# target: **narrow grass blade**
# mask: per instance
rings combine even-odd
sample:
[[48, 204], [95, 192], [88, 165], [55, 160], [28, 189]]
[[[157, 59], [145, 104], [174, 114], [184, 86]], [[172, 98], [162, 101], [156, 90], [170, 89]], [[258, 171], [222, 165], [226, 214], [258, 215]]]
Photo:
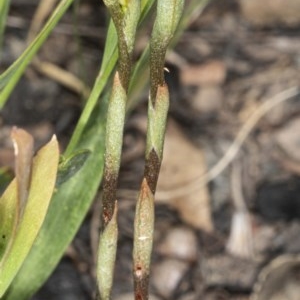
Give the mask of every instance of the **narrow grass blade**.
[[3, 39], [5, 29], [5, 25], [9, 8], [10, 4], [10, 0], [2, 0], [0, 3], [0, 62], [1, 60], [2, 53]]
[[13, 65], [2, 74], [0, 76], [0, 108], [2, 108], [20, 78], [24, 72], [26, 68], [45, 41], [51, 32], [65, 12], [74, 0], [62, 0], [58, 5], [49, 19], [41, 31], [38, 35], [33, 41], [26, 49], [20, 57], [15, 61]]

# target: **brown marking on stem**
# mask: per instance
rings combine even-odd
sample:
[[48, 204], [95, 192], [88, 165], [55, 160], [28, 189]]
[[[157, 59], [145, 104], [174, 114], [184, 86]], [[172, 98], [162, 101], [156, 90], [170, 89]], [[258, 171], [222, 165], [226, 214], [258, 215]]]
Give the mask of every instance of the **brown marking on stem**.
[[131, 54], [128, 49], [124, 32], [123, 31], [124, 21], [124, 17], [119, 6], [119, 4], [111, 9], [111, 16], [115, 25], [117, 31], [118, 39], [118, 47], [119, 57], [118, 68], [120, 75], [120, 80], [123, 87], [126, 92], [128, 91], [129, 82], [130, 78], [131, 66]]
[[106, 226], [112, 218], [114, 211], [114, 210], [116, 195], [117, 180], [118, 178], [117, 174], [113, 174], [106, 169], [105, 169], [104, 173], [103, 190], [102, 204], [103, 208], [102, 214], [103, 228], [107, 227]]
[[164, 74], [165, 56], [166, 52], [166, 48], [162, 47], [163, 48], [151, 46], [152, 50], [150, 53], [150, 98], [153, 105], [154, 107], [155, 105], [157, 90], [159, 86], [163, 86], [165, 83]]
[[118, 67], [120, 74], [120, 80], [123, 87], [126, 92], [128, 91], [129, 83], [131, 68], [131, 56], [129, 55], [127, 45], [126, 46], [124, 42], [121, 44], [119, 44], [119, 56], [120, 58], [118, 63]]
[[154, 194], [156, 190], [156, 187], [160, 169], [161, 164], [161, 160], [153, 147], [146, 159], [145, 165], [144, 176], [147, 181], [147, 182], [152, 193]]
[[149, 293], [148, 289], [149, 283], [149, 274], [144, 272], [142, 269], [138, 271], [139, 276], [137, 276], [137, 269], [134, 273], [134, 286], [135, 296], [135, 300], [148, 300]]

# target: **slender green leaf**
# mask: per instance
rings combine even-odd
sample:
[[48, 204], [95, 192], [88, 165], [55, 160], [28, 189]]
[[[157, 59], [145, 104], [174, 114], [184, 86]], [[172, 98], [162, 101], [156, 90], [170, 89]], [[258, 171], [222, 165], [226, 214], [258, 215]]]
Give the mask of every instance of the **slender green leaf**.
[[6, 20], [9, 8], [10, 2], [10, 0], [3, 0], [1, 1], [0, 2], [0, 61], [1, 59], [2, 52], [3, 40], [4, 32]]
[[33, 41], [26, 49], [23, 53], [14, 63], [11, 67], [7, 69], [4, 73], [0, 75], [0, 108], [2, 108], [6, 102], [9, 96], [17, 83], [24, 72], [26, 68], [33, 58], [36, 53], [40, 48], [43, 44], [51, 32], [65, 12], [74, 0], [61, 0], [46, 24], [38, 35]]
[[[36, 237], [42, 225], [46, 215], [51, 197], [53, 192], [56, 178], [59, 156], [58, 144], [55, 136], [48, 144], [41, 149], [33, 160], [32, 173], [28, 197], [23, 216], [20, 220], [17, 228], [16, 233], [11, 245], [5, 252], [0, 263], [0, 296], [1, 298], [19, 270], [29, 252]], [[16, 193], [16, 189], [8, 188], [14, 197]], [[15, 185], [14, 181], [11, 185]]]

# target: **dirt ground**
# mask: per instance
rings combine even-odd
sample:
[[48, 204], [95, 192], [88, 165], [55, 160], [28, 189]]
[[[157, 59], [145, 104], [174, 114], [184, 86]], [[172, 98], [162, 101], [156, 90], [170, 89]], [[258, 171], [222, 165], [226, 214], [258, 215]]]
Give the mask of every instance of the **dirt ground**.
[[[236, 0], [210, 1], [202, 14], [196, 17], [173, 50], [168, 53], [167, 66], [170, 72], [166, 74], [171, 93], [171, 104], [162, 169], [158, 186], [156, 209], [155, 237], [149, 299], [200, 300], [247, 300], [300, 300], [299, 280], [300, 276], [300, 196], [300, 98], [298, 89], [300, 76], [300, 0]], [[13, 154], [9, 137], [11, 126], [15, 125], [25, 128], [34, 135], [37, 148], [48, 140], [53, 133], [57, 133], [62, 151], [66, 147], [83, 105], [83, 100], [77, 93], [45, 75], [38, 67], [30, 67], [21, 81], [1, 114], [0, 146], [0, 166], [13, 166]], [[39, 59], [53, 64], [73, 73], [91, 86], [97, 73], [105, 41], [105, 10], [98, 0], [83, 0], [79, 6], [77, 17], [70, 11], [64, 17], [40, 52]], [[146, 93], [127, 120], [118, 194], [120, 227], [113, 299], [121, 300], [132, 299], [133, 284], [131, 274], [133, 225], [136, 196], [143, 173], [146, 125]], [[33, 299], [38, 300], [94, 299], [95, 291], [95, 257], [100, 215], [99, 199], [96, 200], [81, 228], [53, 275]], [[15, 60], [24, 48], [32, 16], [38, 1], [12, 0], [12, 7], [8, 18], [6, 35], [0, 68], [1, 72]], [[141, 36], [138, 44], [141, 48], [146, 42]], [[74, 37], [74, 22], [80, 41]]]

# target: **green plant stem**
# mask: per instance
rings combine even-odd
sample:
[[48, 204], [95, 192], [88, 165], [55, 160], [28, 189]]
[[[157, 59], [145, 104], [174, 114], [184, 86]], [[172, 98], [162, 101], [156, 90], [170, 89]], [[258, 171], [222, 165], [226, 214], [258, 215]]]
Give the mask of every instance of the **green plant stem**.
[[118, 235], [117, 216], [117, 203], [115, 203], [114, 212], [112, 218], [109, 222], [106, 227], [100, 235], [98, 251], [97, 272], [97, 279], [99, 290], [100, 296], [102, 300], [109, 300], [110, 298], [111, 291], [113, 280], [114, 269], [116, 256], [117, 244]]
[[113, 216], [114, 204], [116, 197], [116, 189], [120, 164], [124, 124], [125, 120], [126, 102], [127, 96], [120, 79], [119, 72], [116, 72], [108, 109], [107, 116], [105, 151], [105, 157], [104, 174], [102, 204], [103, 208], [102, 212], [104, 229]]
[[120, 80], [124, 88], [127, 92], [128, 88], [130, 75], [132, 62], [131, 61], [131, 53], [130, 53], [126, 42], [126, 38], [123, 29], [123, 17], [118, 4], [118, 7], [116, 10], [115, 6], [111, 11], [111, 15], [117, 30], [118, 40], [118, 59], [119, 57], [118, 66], [118, 70], [120, 74]]
[[155, 21], [154, 26], [152, 32], [150, 43], [150, 99], [154, 105], [158, 87], [164, 85], [164, 70], [165, 58], [166, 52], [170, 42], [174, 35], [178, 26], [182, 13], [184, 5], [184, 0], [158, 0], [157, 5], [157, 12]]
[[112, 217], [113, 213], [114, 202], [116, 199], [116, 192], [118, 176], [120, 166], [120, 162], [123, 137], [123, 131], [125, 119], [127, 96], [130, 76], [132, 63], [132, 54], [135, 37], [136, 29], [140, 15], [141, 8], [139, 0], [133, 0], [125, 7], [121, 6], [118, 0], [105, 0], [104, 2], [108, 8], [115, 26], [118, 38], [118, 50], [119, 54], [118, 69], [116, 73], [111, 96], [109, 104], [107, 121], [106, 140], [105, 161], [103, 191], [102, 203], [103, 207], [102, 213], [102, 217], [104, 229]]
[[146, 179], [144, 179], [142, 183], [140, 193], [138, 198], [136, 210], [135, 214], [134, 229], [133, 263], [133, 269], [135, 297], [136, 300], [144, 300], [148, 299], [148, 290], [150, 269], [152, 246], [153, 248], [154, 220], [154, 198], [153, 194], [150, 189]]
[[150, 95], [148, 103], [148, 126], [147, 133], [146, 158], [144, 173], [144, 177], [136, 209], [134, 239], [133, 262], [134, 292], [136, 300], [147, 300], [149, 296], [148, 292], [149, 278], [149, 273], [151, 257], [153, 238], [154, 208], [149, 205], [154, 203], [154, 197], [162, 160], [164, 139], [169, 103], [169, 93], [164, 77], [164, 65], [167, 48], [177, 28], [182, 13], [184, 0], [158, 0], [156, 17], [151, 37], [150, 46]]
[[157, 182], [161, 165], [163, 153], [163, 148], [165, 132], [167, 117], [169, 106], [169, 95], [168, 88], [166, 84], [162, 86], [158, 86], [157, 93], [155, 102], [155, 106], [153, 106], [152, 102], [149, 98], [148, 107], [148, 128], [147, 133], [146, 158], [144, 174], [144, 178], [146, 179], [153, 194], [155, 194]]
[[[132, 0], [125, 8], [121, 6], [118, 0], [105, 0], [104, 2], [109, 10], [115, 26], [118, 38], [118, 51], [119, 55], [118, 70], [115, 75], [112, 91], [108, 108], [107, 117], [105, 152], [104, 177], [102, 203], [102, 216], [103, 230], [100, 236], [97, 273], [98, 277], [98, 286], [101, 300], [109, 300], [112, 287], [112, 282], [114, 270], [115, 256], [117, 244], [117, 230], [116, 209], [114, 204], [116, 200], [116, 193], [118, 177], [120, 165], [126, 109], [127, 96], [132, 63], [132, 54], [136, 31], [141, 9], [139, 0]], [[104, 264], [104, 266], [99, 265]]]

